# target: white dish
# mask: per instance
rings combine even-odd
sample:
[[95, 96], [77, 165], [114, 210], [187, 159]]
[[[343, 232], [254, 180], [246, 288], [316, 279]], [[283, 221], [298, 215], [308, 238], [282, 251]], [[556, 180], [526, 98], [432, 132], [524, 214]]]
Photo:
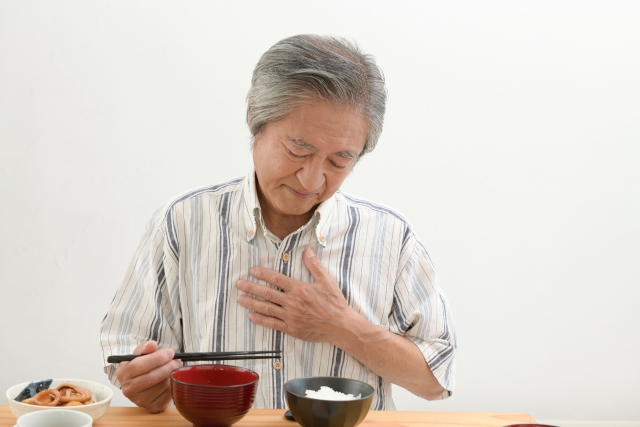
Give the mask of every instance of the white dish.
[[18, 418], [17, 423], [17, 427], [92, 427], [93, 423], [93, 419], [89, 414], [79, 411], [75, 411], [67, 409], [52, 409], [47, 411], [36, 411], [25, 414]]
[[14, 399], [30, 382], [25, 382], [14, 386], [8, 389], [6, 393], [6, 397], [12, 413], [17, 418], [29, 412], [52, 409], [68, 409], [83, 412], [88, 414], [92, 417], [94, 421], [105, 414], [109, 406], [113, 396], [113, 391], [109, 386], [90, 381], [74, 379], [54, 379], [49, 388], [54, 388], [59, 385], [66, 382], [82, 387], [90, 389], [92, 393], [92, 398], [96, 403], [81, 406], [57, 407], [49, 407], [33, 405], [15, 401]]

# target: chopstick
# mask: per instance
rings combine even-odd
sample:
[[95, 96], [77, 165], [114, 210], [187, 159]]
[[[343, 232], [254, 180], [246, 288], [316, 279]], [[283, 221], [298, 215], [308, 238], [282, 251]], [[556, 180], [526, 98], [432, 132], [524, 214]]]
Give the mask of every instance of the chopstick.
[[[254, 351], [232, 352], [187, 353], [175, 353], [173, 359], [180, 359], [184, 362], [199, 361], [233, 360], [266, 359], [282, 358], [280, 357], [281, 351], [277, 351]], [[133, 360], [141, 355], [130, 354], [128, 355], [118, 355], [108, 356], [107, 361], [109, 363], [118, 363]]]

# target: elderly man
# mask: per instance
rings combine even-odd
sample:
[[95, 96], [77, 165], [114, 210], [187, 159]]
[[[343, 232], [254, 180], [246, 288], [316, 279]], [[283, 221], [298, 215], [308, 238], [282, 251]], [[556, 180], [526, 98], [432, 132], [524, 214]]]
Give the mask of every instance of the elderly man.
[[[253, 138], [252, 146], [254, 169], [244, 178], [188, 192], [165, 205], [152, 218], [102, 325], [101, 338], [107, 374], [131, 401], [153, 412], [161, 411], [171, 403], [169, 372], [182, 365], [173, 352], [282, 350], [281, 360], [253, 360], [236, 363], [256, 371], [260, 377], [255, 407], [285, 408], [283, 385], [289, 379], [307, 376], [338, 376], [356, 378], [375, 387], [372, 409], [393, 409], [391, 383], [397, 384], [428, 400], [449, 397], [454, 385], [456, 343], [451, 315], [428, 255], [407, 221], [394, 210], [340, 193], [339, 188], [360, 157], [374, 149], [382, 129], [386, 97], [383, 77], [373, 60], [348, 41], [336, 38], [305, 35], [286, 38], [269, 49], [257, 63], [248, 97], [247, 119]], [[112, 366], [105, 361], [108, 355], [133, 353], [145, 355], [130, 362]]]

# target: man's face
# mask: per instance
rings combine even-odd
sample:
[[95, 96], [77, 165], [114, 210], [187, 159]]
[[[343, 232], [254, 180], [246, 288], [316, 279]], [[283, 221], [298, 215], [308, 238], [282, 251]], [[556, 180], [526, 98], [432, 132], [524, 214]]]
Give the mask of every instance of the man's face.
[[367, 121], [350, 106], [338, 106], [319, 101], [295, 107], [285, 119], [267, 124], [256, 138], [253, 150], [253, 158], [261, 199], [262, 209], [273, 215], [296, 216], [303, 216], [311, 214], [315, 206], [331, 197], [339, 188], [355, 163], [365, 144], [367, 133]]

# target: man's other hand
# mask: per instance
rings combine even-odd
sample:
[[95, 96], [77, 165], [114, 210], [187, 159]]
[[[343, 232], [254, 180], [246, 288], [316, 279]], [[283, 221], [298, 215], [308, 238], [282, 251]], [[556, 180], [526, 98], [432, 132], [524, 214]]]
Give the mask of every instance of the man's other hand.
[[116, 375], [121, 385], [123, 394], [136, 405], [144, 408], [153, 413], [158, 413], [167, 408], [171, 400], [170, 375], [172, 371], [182, 366], [182, 360], [173, 360], [174, 352], [171, 348], [158, 349], [156, 341], [146, 341], [138, 345], [133, 353], [143, 355], [129, 362], [120, 363], [116, 371]]
[[[332, 342], [349, 326], [349, 318], [355, 314], [348, 305], [337, 283], [322, 265], [312, 249], [308, 248], [303, 255], [303, 259], [314, 279], [314, 283], [301, 282], [277, 272], [260, 267], [254, 267], [249, 271], [253, 277], [267, 282], [283, 291], [282, 293], [276, 289], [247, 280], [238, 280], [237, 288], [246, 293], [238, 296], [238, 304], [255, 312], [249, 313], [249, 319], [257, 324], [281, 331], [293, 337], [313, 342]], [[253, 298], [251, 294], [262, 299]]]

